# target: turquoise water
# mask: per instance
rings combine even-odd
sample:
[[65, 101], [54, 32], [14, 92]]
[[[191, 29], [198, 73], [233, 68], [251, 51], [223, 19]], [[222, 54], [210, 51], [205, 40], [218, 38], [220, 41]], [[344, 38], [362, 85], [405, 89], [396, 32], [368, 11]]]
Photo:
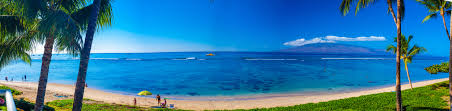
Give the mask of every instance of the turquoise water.
[[[152, 53], [130, 54], [92, 54], [88, 70], [87, 81], [89, 87], [114, 92], [133, 95], [143, 90], [148, 90], [156, 94], [176, 96], [226, 96], [304, 92], [318, 92], [341, 91], [353, 90], [391, 85], [395, 83], [395, 58], [390, 56], [348, 55], [308, 55], [288, 53], [232, 52], [217, 52], [215, 56], [205, 56], [206, 52], [182, 52], [180, 53]], [[79, 59], [66, 55], [54, 55], [51, 64], [48, 82], [52, 83], [75, 84], [78, 69]], [[11, 79], [12, 78], [16, 81], [20, 81], [23, 75], [27, 75], [28, 81], [37, 82], [39, 78], [40, 65], [41, 65], [40, 55], [32, 55], [33, 62], [31, 66], [23, 63], [17, 63], [9, 65], [0, 72], [0, 78], [7, 76]], [[448, 74], [442, 74], [432, 75], [423, 70], [427, 66], [445, 61], [448, 58], [432, 57], [417, 57], [409, 67], [411, 77], [414, 82], [448, 77]], [[402, 68], [402, 82], [407, 83], [406, 72]]]

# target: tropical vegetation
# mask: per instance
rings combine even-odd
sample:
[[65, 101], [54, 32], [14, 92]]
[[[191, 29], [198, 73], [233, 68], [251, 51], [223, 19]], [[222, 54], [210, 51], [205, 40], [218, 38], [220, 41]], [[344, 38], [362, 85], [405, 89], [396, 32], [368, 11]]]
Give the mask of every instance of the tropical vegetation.
[[451, 37], [450, 36], [446, 23], [445, 15], [449, 15], [450, 17], [450, 12], [451, 4], [449, 2], [442, 0], [416, 0], [420, 3], [426, 7], [430, 13], [430, 14], [425, 17], [422, 21], [422, 23], [423, 23], [431, 19], [432, 18], [436, 18], [439, 14], [442, 18], [442, 22], [443, 21], [444, 28], [447, 34], [447, 37]]
[[10, 92], [14, 95], [21, 95], [23, 92], [17, 90], [9, 87], [4, 86], [0, 86], [0, 89], [8, 89], [12, 91]]
[[[387, 0], [386, 2], [388, 7], [388, 11], [392, 16], [397, 29], [397, 33], [396, 60], [396, 102], [397, 106], [396, 107], [397, 111], [402, 111], [402, 99], [400, 79], [400, 67], [401, 37], [402, 35], [401, 30], [401, 26], [402, 18], [404, 17], [405, 9], [404, 1], [402, 0]], [[339, 8], [340, 12], [345, 16], [350, 10], [351, 5], [353, 5], [353, 3], [356, 3], [355, 11], [355, 15], [356, 15], [361, 7], [364, 8], [375, 2], [377, 0], [342, 0], [342, 2]], [[393, 8], [392, 8], [394, 3], [396, 3], [397, 7], [397, 14], [395, 14]]]
[[[9, 24], [1, 26], [2, 36], [6, 36], [9, 35], [9, 37], [2, 37], [0, 45], [8, 46], [8, 48], [2, 48], [0, 52], [1, 55], [0, 64], [6, 64], [13, 60], [20, 58], [24, 61], [29, 62], [29, 55], [25, 52], [29, 52], [35, 44], [36, 41], [42, 43], [44, 42], [44, 51], [41, 68], [41, 76], [40, 76], [35, 110], [41, 110], [43, 105], [49, 69], [53, 48], [55, 46], [57, 51], [64, 51], [75, 56], [80, 53], [82, 41], [81, 33], [88, 28], [88, 21], [90, 12], [95, 9], [92, 4], [88, 5], [90, 0], [71, 1], [39, 0], [1, 0], [2, 14], [5, 14], [0, 19], [1, 24]], [[111, 9], [110, 4], [106, 4], [109, 6], [105, 6], [107, 11], [102, 10], [101, 17], [95, 21], [102, 27], [111, 25]], [[18, 33], [22, 34], [24, 36], [17, 36]], [[13, 26], [4, 27], [11, 24]]]
[[[386, 93], [381, 93], [349, 98], [325, 102], [304, 104], [286, 107], [265, 108], [253, 109], [248, 111], [384, 111], [396, 110], [394, 105], [396, 101], [392, 98], [395, 92], [384, 92]], [[403, 93], [404, 107], [403, 105], [404, 110], [409, 111], [416, 111], [420, 110], [425, 111], [448, 111], [447, 96], [448, 98], [448, 81], [443, 81], [445, 82], [437, 83], [432, 85], [416, 88], [412, 90], [404, 90]], [[233, 111], [246, 111], [248, 110], [230, 110]]]
[[[396, 101], [392, 98], [395, 92], [386, 92], [382, 93], [342, 99], [325, 102], [315, 103], [302, 104], [293, 106], [284, 107], [266, 108], [261, 108], [245, 110], [240, 109], [228, 111], [302, 111], [306, 110], [313, 111], [338, 110], [336, 111], [351, 110], [383, 110], [395, 110], [395, 103]], [[448, 89], [449, 85], [447, 80], [443, 82], [437, 83], [423, 87], [413, 88], [413, 90], [403, 90], [404, 110], [442, 111], [447, 111], [448, 109], [447, 99], [448, 95]], [[156, 109], [133, 106], [113, 104], [109, 104], [97, 101], [87, 99], [83, 99], [86, 101], [83, 106], [82, 110], [91, 111], [103, 110], [104, 111], [110, 111], [114, 110], [119, 111], [167, 111], [171, 109]], [[46, 111], [68, 111], [72, 110], [72, 104], [73, 100], [69, 99], [67, 100], [59, 100], [47, 102], [43, 110]], [[33, 103], [27, 101], [23, 99], [15, 99], [16, 107], [25, 110], [25, 111], [32, 110], [34, 106]], [[180, 108], [176, 111], [182, 111]]]
[[447, 73], [449, 72], [449, 64], [448, 62], [444, 62], [440, 64], [435, 64], [431, 66], [430, 66], [423, 69], [425, 70], [431, 74], [437, 74], [438, 72]]
[[87, 14], [89, 14], [88, 19], [88, 24], [85, 38], [82, 50], [81, 49], [80, 61], [79, 72], [77, 78], [76, 86], [74, 94], [73, 111], [80, 111], [82, 110], [84, 89], [85, 89], [86, 75], [90, 56], [94, 33], [95, 33], [97, 25], [99, 24], [99, 26], [104, 26], [104, 23], [98, 21], [105, 21], [109, 23], [107, 24], [111, 24], [112, 14], [111, 0], [94, 0], [92, 4], [86, 7], [90, 10], [87, 10]]
[[[452, 37], [447, 28], [447, 27], [444, 15], [451, 15], [452, 13], [452, 11], [450, 11], [451, 5], [451, 3], [444, 0], [418, 0], [418, 2], [419, 2], [425, 6], [426, 8], [431, 14], [430, 14], [426, 17], [425, 17], [423, 21], [429, 20], [431, 18], [436, 16], [438, 12], [442, 16], [443, 20], [443, 24], [445, 28], [445, 30], [447, 34], [447, 41], [448, 39], [450, 43], [449, 46], [450, 46], [449, 53], [449, 80], [452, 80], [452, 57]], [[452, 101], [452, 88], [449, 88], [450, 92], [449, 97], [449, 101]], [[450, 21], [450, 23], [449, 27], [451, 27], [450, 30], [451, 32], [452, 30], [452, 15]], [[449, 104], [450, 109], [452, 109], [452, 104]], [[452, 84], [452, 81], [448, 81], [451, 82], [448, 84]]]
[[[410, 43], [413, 38], [413, 37], [411, 34], [407, 39], [403, 34], [401, 37], [401, 59], [403, 60], [405, 67], [405, 68], [409, 82], [411, 89], [413, 88], [412, 85], [408, 68], [408, 63], [412, 63], [412, 60], [415, 55], [416, 57], [416, 55], [424, 52], [427, 51], [424, 47], [421, 47], [415, 44], [416, 45], [411, 46]], [[391, 51], [394, 53], [396, 53], [396, 46], [395, 46], [391, 44], [387, 47], [386, 51]], [[397, 38], [394, 38], [394, 42], [397, 42]]]

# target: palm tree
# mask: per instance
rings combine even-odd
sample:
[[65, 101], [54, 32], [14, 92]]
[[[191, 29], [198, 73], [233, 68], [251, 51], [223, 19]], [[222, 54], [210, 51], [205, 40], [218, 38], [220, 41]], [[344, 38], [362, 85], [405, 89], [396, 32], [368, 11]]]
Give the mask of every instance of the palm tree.
[[[76, 88], [74, 94], [74, 98], [73, 111], [81, 111], [82, 107], [83, 98], [86, 79], [86, 75], [89, 61], [91, 48], [94, 34], [96, 30], [97, 21], [104, 19], [112, 20], [111, 19], [111, 14], [112, 10], [110, 2], [112, 1], [108, 0], [94, 0], [94, 1], [89, 7], [92, 9], [88, 12], [89, 14], [88, 29], [86, 33], [85, 42], [81, 52], [79, 71], [76, 84]], [[109, 16], [104, 16], [107, 15]]]
[[30, 52], [32, 48], [30, 46], [36, 41], [31, 41], [31, 35], [37, 35], [32, 31], [28, 30], [33, 28], [33, 26], [27, 25], [20, 16], [12, 16], [18, 14], [18, 11], [12, 10], [13, 5], [12, 5], [6, 1], [0, 1], [0, 15], [0, 69], [7, 65], [12, 61], [20, 59], [26, 63], [30, 64], [31, 60], [28, 52]]
[[[407, 63], [411, 63], [414, 56], [423, 52], [427, 51], [424, 47], [420, 47], [416, 45], [410, 46], [410, 43], [413, 37], [411, 34], [407, 39], [404, 35], [402, 35], [401, 42], [401, 59], [403, 60], [405, 67], [405, 68], [407, 75], [411, 88], [412, 89], [413, 89], [409, 73], [408, 66], [407, 68]], [[389, 45], [386, 50], [387, 51], [391, 51], [394, 53], [396, 53], [396, 46], [392, 45]], [[397, 42], [397, 38], [394, 38], [394, 42]]]
[[[447, 38], [450, 42], [450, 48], [449, 53], [450, 51], [449, 60], [449, 84], [452, 84], [452, 43], [452, 35], [451, 37], [452, 29], [452, 15], [451, 17], [450, 22], [450, 26], [449, 24], [451, 30], [450, 30], [451, 32], [448, 31], [447, 26], [445, 20], [444, 14], [446, 14], [451, 15], [452, 13], [451, 9], [450, 11], [451, 5], [451, 3], [447, 2], [444, 0], [422, 0], [424, 1], [417, 0], [422, 4], [428, 9], [431, 14], [424, 18], [426, 19], [422, 20], [425, 21], [429, 20], [429, 19], [437, 16], [438, 10], [442, 17], [444, 26], [447, 34]], [[449, 101], [452, 101], [452, 85], [449, 85]], [[451, 110], [452, 111], [452, 104], [450, 104], [449, 107]]]
[[[395, 89], [396, 91], [396, 105], [397, 103], [396, 109], [399, 111], [403, 110], [402, 107], [401, 87], [400, 84], [400, 46], [401, 42], [400, 39], [402, 34], [401, 33], [401, 21], [404, 14], [405, 9], [403, 0], [387, 0], [388, 10], [391, 14], [392, 16], [397, 29], [397, 48], [396, 55], [396, 85]], [[361, 7], [364, 8], [371, 4], [375, 2], [377, 0], [342, 0], [342, 2], [339, 8], [342, 14], [345, 16], [350, 10], [351, 5], [356, 2], [355, 14], [357, 14], [357, 13]], [[398, 3], [397, 4], [397, 14], [396, 16], [392, 7], [394, 2]]]
[[45, 96], [49, 67], [51, 60], [52, 52], [55, 45], [57, 51], [61, 51], [65, 50], [74, 55], [77, 55], [80, 49], [80, 45], [78, 45], [82, 43], [82, 38], [80, 32], [81, 27], [79, 23], [71, 16], [71, 12], [75, 10], [77, 5], [84, 4], [84, 1], [77, 1], [79, 2], [71, 1], [59, 1], [59, 2], [51, 0], [22, 0], [18, 1], [14, 1], [18, 10], [23, 10], [22, 15], [25, 19], [39, 21], [37, 22], [38, 26], [37, 31], [38, 31], [46, 36], [35, 38], [41, 41], [45, 41], [43, 57], [42, 58], [42, 62], [40, 75], [35, 107], [34, 108], [35, 111], [42, 111]]
[[[75, 56], [80, 52], [81, 48], [80, 44], [82, 44], [82, 36], [80, 35], [81, 31], [86, 30], [88, 22], [88, 18], [87, 16], [92, 9], [90, 5], [85, 5], [91, 0], [66, 0], [62, 1], [48, 0], [3, 0], [0, 2], [10, 4], [9, 8], [10, 7], [21, 12], [16, 15], [11, 15], [21, 17], [25, 21], [37, 21], [35, 22], [26, 22], [29, 23], [35, 23], [37, 27], [35, 32], [38, 32], [40, 36], [33, 37], [33, 39], [41, 42], [42, 44], [45, 40], [43, 59], [42, 57], [41, 74], [39, 81], [38, 90], [35, 107], [35, 111], [39, 111], [42, 110], [45, 94], [45, 92], [52, 53], [53, 47], [55, 46], [57, 51], [64, 51]], [[111, 25], [111, 18], [110, 13], [103, 13], [98, 21], [99, 26], [104, 26]]]
[[451, 15], [450, 14], [450, 12], [451, 4], [443, 0], [417, 0], [418, 2], [422, 4], [427, 8], [430, 13], [430, 14], [425, 17], [422, 22], [423, 23], [431, 19], [431, 18], [435, 18], [439, 16], [437, 15], [441, 15], [443, 22], [444, 27], [448, 37], [450, 36], [446, 23], [445, 18], [445, 14]]

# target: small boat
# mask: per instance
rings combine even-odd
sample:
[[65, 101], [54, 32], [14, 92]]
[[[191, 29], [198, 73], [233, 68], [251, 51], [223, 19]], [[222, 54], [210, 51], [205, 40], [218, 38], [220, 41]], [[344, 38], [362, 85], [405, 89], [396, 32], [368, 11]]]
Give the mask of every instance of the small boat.
[[214, 54], [210, 53], [208, 54], [205, 55], [207, 56], [216, 56]]

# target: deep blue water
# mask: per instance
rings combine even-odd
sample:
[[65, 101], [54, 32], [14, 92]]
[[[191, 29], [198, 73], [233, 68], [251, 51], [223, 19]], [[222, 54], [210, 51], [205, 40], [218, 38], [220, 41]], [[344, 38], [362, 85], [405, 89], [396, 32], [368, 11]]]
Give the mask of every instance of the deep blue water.
[[[359, 89], [390, 85], [395, 84], [395, 60], [393, 56], [344, 55], [308, 55], [284, 53], [233, 52], [217, 52], [215, 56], [205, 56], [206, 52], [182, 52], [180, 53], [152, 53], [130, 54], [92, 54], [88, 69], [87, 80], [89, 87], [103, 90], [128, 94], [135, 94], [143, 90], [149, 90], [155, 94], [158, 93], [165, 95], [182, 96], [221, 96], [278, 93], [307, 92], [314, 92], [318, 91], [322, 92]], [[74, 84], [78, 70], [79, 59], [66, 55], [54, 55], [50, 67], [49, 82], [53, 83]], [[21, 77], [26, 74], [29, 81], [38, 81], [41, 62], [41, 55], [34, 55], [32, 65], [21, 63], [12, 64], [0, 71], [0, 78], [7, 76], [17, 81], [21, 80]], [[448, 74], [442, 74], [432, 75], [423, 70], [425, 67], [445, 61], [448, 58], [430, 57], [418, 57], [408, 66], [412, 81], [421, 81], [448, 77]], [[402, 62], [402, 82], [408, 82]], [[191, 59], [185, 58], [196, 57]]]

